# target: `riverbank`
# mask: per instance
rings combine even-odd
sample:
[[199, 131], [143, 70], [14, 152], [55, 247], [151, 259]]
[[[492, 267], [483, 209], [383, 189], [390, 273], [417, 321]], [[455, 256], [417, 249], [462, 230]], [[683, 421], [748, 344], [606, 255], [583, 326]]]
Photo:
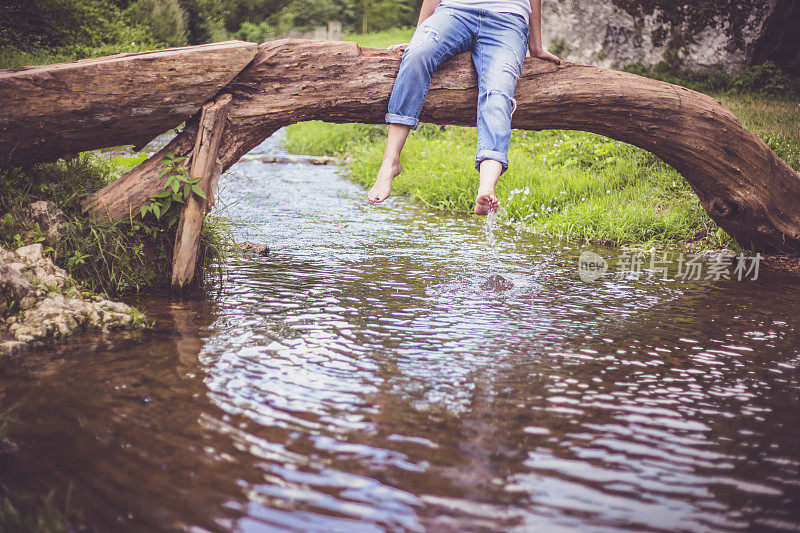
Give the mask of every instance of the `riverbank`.
[[[100, 152], [87, 152], [70, 159], [24, 168], [0, 168], [0, 245], [10, 249], [37, 243], [44, 244], [44, 253], [50, 255], [55, 263], [89, 290], [114, 296], [165, 288], [169, 278], [174, 240], [176, 214], [180, 213], [180, 203], [174, 202], [171, 211], [108, 224], [96, 223], [83, 214], [80, 203], [83, 199], [117, 178], [146, 159], [147, 153], [110, 156]], [[224, 225], [219, 216], [212, 215], [206, 219], [201, 240], [201, 251], [198, 272], [203, 273], [211, 263], [220, 258], [228, 242]]]
[[[498, 194], [504, 207], [502, 215], [506, 221], [521, 224], [533, 232], [553, 238], [625, 246], [645, 247], [675, 245], [739, 249], [737, 244], [708, 217], [690, 186], [675, 170], [644, 150], [597, 135], [582, 132], [514, 130], [509, 154], [510, 168], [498, 185]], [[436, 209], [462, 213], [471, 213], [478, 181], [474, 166], [475, 128], [424, 125], [410, 135], [402, 156], [403, 174], [394, 182], [393, 194], [405, 195]], [[727, 79], [669, 76], [637, 69], [637, 73], [678, 82], [708, 92], [730, 108], [748, 129], [756, 133], [793, 168], [800, 171], [800, 97], [780, 73], [768, 67], [758, 67], [739, 76]], [[350, 178], [369, 188], [380, 165], [385, 139], [385, 126], [328, 124], [316, 122], [287, 127], [286, 148], [293, 153], [346, 157]], [[409, 40], [412, 30], [397, 30], [355, 38], [361, 45], [379, 47]]]
[[[104, 155], [100, 152], [87, 152], [70, 159], [23, 168], [0, 168], [0, 331], [0, 354], [53, 341], [78, 331], [141, 327], [147, 322], [140, 311], [113, 300], [137, 293], [159, 291], [168, 287], [179, 204], [157, 217], [151, 212], [143, 218], [119, 221], [110, 225], [97, 223], [82, 214], [80, 204], [83, 199], [143, 161], [147, 154]], [[221, 257], [232, 242], [222, 217], [214, 213], [206, 218], [201, 237], [201, 247], [196, 278], [201, 284], [209, 273], [219, 269]]]

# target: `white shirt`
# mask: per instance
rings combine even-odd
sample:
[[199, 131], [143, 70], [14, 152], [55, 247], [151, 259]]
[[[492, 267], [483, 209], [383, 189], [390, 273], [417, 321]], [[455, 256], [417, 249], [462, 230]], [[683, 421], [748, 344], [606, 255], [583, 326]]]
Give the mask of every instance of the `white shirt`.
[[440, 3], [443, 5], [467, 6], [468, 7], [485, 9], [497, 12], [508, 12], [517, 14], [523, 16], [527, 22], [531, 13], [530, 0], [444, 0]]

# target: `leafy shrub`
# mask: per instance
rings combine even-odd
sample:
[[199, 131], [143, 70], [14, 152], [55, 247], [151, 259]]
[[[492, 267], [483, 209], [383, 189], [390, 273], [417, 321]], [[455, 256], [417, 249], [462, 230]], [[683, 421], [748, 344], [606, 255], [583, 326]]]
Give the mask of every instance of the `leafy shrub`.
[[153, 48], [155, 41], [144, 29], [129, 25], [124, 18], [121, 10], [113, 2], [106, 0], [6, 0], [0, 6], [0, 48], [9, 48], [27, 52], [44, 49], [63, 55], [69, 55], [72, 50], [100, 48], [110, 44], [124, 44], [146, 42]]
[[256, 24], [246, 21], [244, 21], [237, 32], [230, 34], [230, 38], [246, 41], [260, 43], [266, 40], [267, 37], [273, 36], [279, 33], [272, 25], [265, 21], [258, 24]]
[[356, 13], [356, 3], [345, 0], [294, 0], [284, 9], [286, 21], [295, 27], [310, 30], [317, 26], [326, 26], [328, 21], [335, 20], [342, 22], [346, 26], [354, 25], [358, 17]]
[[[52, 251], [54, 261], [90, 290], [114, 294], [159, 288], [168, 281], [175, 230], [165, 217], [117, 221], [111, 225], [95, 223], [81, 213], [81, 200], [139, 163], [144, 157], [112, 159], [98, 156], [93, 153], [84, 153], [71, 160], [33, 166], [25, 169], [15, 168], [0, 169], [0, 245], [13, 248], [37, 241], [36, 231], [29, 239], [19, 226], [22, 209], [37, 200], [49, 200], [65, 212], [67, 220]], [[205, 224], [201, 240], [199, 271], [204, 271], [211, 260], [219, 259], [222, 250], [230, 244], [230, 235], [225, 233], [222, 221], [217, 216], [215, 224]]]
[[679, 85], [702, 92], [756, 93], [768, 96], [800, 96], [800, 78], [795, 78], [783, 73], [773, 62], [766, 62], [762, 64], [747, 68], [735, 75], [727, 75], [717, 70], [690, 71], [665, 68], [649, 67], [641, 63], [630, 64], [624, 67], [624, 71], [646, 77]]
[[780, 96], [789, 94], [800, 95], [800, 79], [791, 77], [785, 74], [773, 62], [769, 61], [762, 64], [751, 67], [732, 77], [730, 81], [732, 88], [740, 92], [749, 91], [758, 92], [772, 96]]

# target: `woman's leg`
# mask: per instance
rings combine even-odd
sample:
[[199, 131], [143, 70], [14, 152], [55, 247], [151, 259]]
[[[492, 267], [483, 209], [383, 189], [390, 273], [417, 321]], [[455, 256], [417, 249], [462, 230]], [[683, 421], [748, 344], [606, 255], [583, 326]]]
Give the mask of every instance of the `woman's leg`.
[[503, 170], [502, 164], [496, 160], [486, 158], [481, 161], [479, 165], [479, 182], [474, 213], [482, 216], [486, 216], [492, 211], [497, 211], [499, 207], [499, 201], [495, 195], [495, 186]]
[[477, 119], [477, 150], [475, 164], [480, 173], [480, 182], [475, 210], [475, 214], [486, 215], [500, 206], [495, 194], [495, 186], [500, 176], [508, 167], [508, 153], [511, 129], [511, 116], [517, 104], [513, 97], [527, 48], [527, 25], [522, 17], [505, 13], [491, 13], [482, 19], [472, 57], [478, 74], [479, 84]]
[[388, 125], [387, 142], [381, 166], [374, 184], [368, 193], [368, 201], [371, 203], [378, 203], [382, 201], [390, 195], [392, 181], [402, 171], [399, 158], [402, 149], [411, 129], [411, 126], [400, 124], [390, 124]]
[[419, 115], [428, 92], [432, 75], [444, 60], [455, 54], [468, 50], [472, 43], [474, 34], [469, 23], [470, 14], [460, 10], [439, 6], [434, 13], [418, 26], [404, 54], [389, 103], [386, 122], [390, 124], [384, 158], [374, 186], [368, 193], [368, 200], [372, 203], [382, 202], [391, 193], [391, 182], [400, 172], [399, 156], [411, 128], [416, 130]]

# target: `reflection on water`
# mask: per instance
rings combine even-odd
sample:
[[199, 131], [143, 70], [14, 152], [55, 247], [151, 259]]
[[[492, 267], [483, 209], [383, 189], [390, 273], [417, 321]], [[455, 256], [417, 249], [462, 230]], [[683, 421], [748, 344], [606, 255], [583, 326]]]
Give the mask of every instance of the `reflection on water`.
[[487, 238], [482, 220], [437, 214], [396, 198], [377, 208], [364, 202], [364, 190], [342, 179], [334, 168], [243, 162], [223, 181], [229, 216], [249, 224], [237, 231], [242, 239], [268, 242], [273, 252], [265, 259], [232, 261], [225, 280], [200, 301], [147, 300], [140, 303], [159, 321], [157, 331], [139, 335], [81, 338], [48, 351], [0, 361], [0, 400], [4, 406], [19, 402], [17, 422], [0, 455], [0, 479], [5, 487], [42, 493], [74, 484], [73, 500], [87, 524], [98, 530], [155, 529], [363, 531], [590, 530], [797, 530], [800, 519], [800, 443], [797, 330], [800, 301], [796, 278], [769, 271], [750, 282], [579, 281], [576, 249], [537, 239], [498, 224]]

